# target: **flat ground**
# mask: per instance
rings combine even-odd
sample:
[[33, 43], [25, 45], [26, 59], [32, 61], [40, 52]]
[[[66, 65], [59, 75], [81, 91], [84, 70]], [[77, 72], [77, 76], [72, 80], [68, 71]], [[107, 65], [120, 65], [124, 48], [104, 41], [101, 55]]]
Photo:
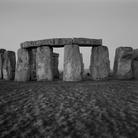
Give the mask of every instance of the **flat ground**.
[[19, 82], [20, 83], [9, 81], [0, 81], [0, 138], [8, 138], [17, 137], [28, 138], [32, 137], [41, 138], [45, 137], [46, 138], [138, 138], [138, 81], [121, 81], [112, 80], [108, 81], [97, 81], [69, 82], [56, 81], [52, 82], [25, 82], [27, 83]]

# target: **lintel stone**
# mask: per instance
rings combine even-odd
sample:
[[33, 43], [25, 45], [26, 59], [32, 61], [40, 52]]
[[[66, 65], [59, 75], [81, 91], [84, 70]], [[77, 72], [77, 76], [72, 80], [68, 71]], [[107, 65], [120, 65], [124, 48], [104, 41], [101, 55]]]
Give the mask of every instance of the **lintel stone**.
[[69, 45], [76, 44], [80, 46], [98, 46], [102, 45], [102, 39], [98, 39], [82, 38], [55, 38], [51, 39], [47, 39], [32, 41], [27, 41], [20, 44], [20, 47], [23, 48], [38, 47], [43, 46], [58, 47], [64, 47], [64, 45]]

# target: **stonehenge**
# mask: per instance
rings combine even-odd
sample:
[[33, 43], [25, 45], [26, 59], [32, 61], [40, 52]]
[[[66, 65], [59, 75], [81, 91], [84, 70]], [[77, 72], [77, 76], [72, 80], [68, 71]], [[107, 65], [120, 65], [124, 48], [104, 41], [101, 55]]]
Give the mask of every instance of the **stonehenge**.
[[80, 54], [79, 47], [78, 45], [65, 45], [64, 48], [64, 68], [63, 77], [63, 81], [81, 81], [82, 79], [82, 73], [83, 69], [82, 66], [83, 68], [82, 59], [82, 55]]
[[58, 68], [59, 60], [58, 62], [59, 54], [57, 53], [53, 53], [53, 64], [52, 62], [53, 66], [53, 77], [55, 78], [59, 78], [59, 72]]
[[3, 79], [8, 80], [14, 80], [15, 72], [16, 63], [15, 52], [11, 51], [5, 51], [4, 54], [4, 60], [2, 69], [3, 75]]
[[[0, 49], [0, 79], [8, 80], [23, 81], [23, 82], [30, 81], [52, 81], [56, 78], [59, 78], [59, 72], [58, 68], [59, 60], [58, 62], [59, 54], [53, 52], [53, 48], [57, 48], [64, 47], [64, 53], [63, 76], [63, 81], [82, 81], [84, 76], [83, 77], [84, 69], [83, 56], [80, 52], [80, 47], [91, 47], [90, 68], [89, 68], [91, 80], [104, 80], [109, 78], [110, 71], [110, 67], [109, 52], [108, 47], [102, 45], [102, 39], [78, 38], [54, 38], [52, 39], [47, 39], [32, 41], [28, 41], [21, 43], [17, 53], [17, 65], [16, 62], [15, 52], [11, 51], [7, 51], [4, 49]], [[138, 80], [138, 49], [134, 49], [130, 47], [123, 46], [116, 48], [114, 61], [113, 74], [113, 78], [121, 80], [126, 80], [133, 79]]]
[[3, 67], [4, 57], [4, 53], [6, 50], [4, 49], [0, 49], [0, 79], [3, 79]]
[[120, 47], [116, 49], [115, 57], [114, 62], [114, 77], [118, 79], [131, 79], [133, 76], [131, 64], [133, 59], [133, 49], [130, 47]]
[[36, 73], [37, 81], [42, 81], [46, 80], [51, 81], [53, 80], [53, 76], [52, 61], [52, 48], [51, 48], [47, 46], [41, 46], [43, 47], [39, 47], [37, 48], [36, 57]]
[[92, 80], [98, 80], [107, 79], [109, 75], [110, 71], [110, 66], [109, 55], [108, 48], [105, 46], [100, 46], [96, 47], [93, 47], [92, 50], [91, 55], [90, 72]]
[[30, 73], [31, 75], [30, 70], [31, 66], [30, 68], [30, 61], [29, 63], [30, 59], [28, 50], [24, 49], [19, 49], [17, 53], [18, 56], [16, 70], [15, 77], [15, 81], [25, 81], [23, 82], [31, 80], [30, 79]]

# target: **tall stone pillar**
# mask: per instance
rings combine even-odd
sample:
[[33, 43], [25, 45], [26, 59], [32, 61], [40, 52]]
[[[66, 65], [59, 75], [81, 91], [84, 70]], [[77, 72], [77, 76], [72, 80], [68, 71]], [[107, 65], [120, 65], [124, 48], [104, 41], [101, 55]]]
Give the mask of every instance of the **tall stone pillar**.
[[3, 79], [8, 80], [13, 80], [15, 76], [15, 72], [16, 62], [15, 52], [11, 51], [6, 51], [4, 52], [4, 56], [3, 71]]
[[32, 49], [28, 49], [30, 60], [30, 80], [33, 81], [37, 80], [36, 77], [36, 56], [37, 48], [30, 48]]
[[43, 47], [39, 47], [37, 48], [36, 57], [36, 73], [37, 81], [46, 81], [44, 80], [52, 81], [53, 79], [53, 74], [52, 59], [52, 48], [51, 48], [47, 46], [41, 46]]
[[132, 67], [133, 77], [134, 79], [138, 80], [138, 49], [135, 49], [133, 55]]
[[23, 82], [28, 81], [30, 80], [30, 59], [28, 50], [24, 49], [19, 49], [17, 53], [18, 57], [17, 61], [17, 65], [15, 75], [15, 81], [25, 81]]
[[78, 45], [65, 45], [64, 48], [64, 68], [63, 77], [63, 81], [81, 81], [82, 79], [82, 60], [80, 52], [79, 47]]
[[90, 68], [90, 72], [92, 80], [97, 80], [106, 79], [108, 77], [110, 70], [110, 66], [109, 55], [108, 48], [105, 46], [97, 46], [99, 47], [94, 47], [92, 48]]
[[83, 57], [82, 53], [80, 53], [82, 66], [82, 78], [84, 74], [84, 68]]
[[114, 77], [117, 79], [131, 79], [133, 77], [132, 68], [131, 63], [132, 65], [133, 53], [133, 49], [130, 47], [120, 47], [116, 49], [115, 57], [114, 62]]
[[54, 78], [59, 78], [59, 72], [58, 67], [59, 61], [58, 60], [59, 54], [55, 53], [53, 53], [53, 74]]
[[4, 57], [4, 53], [6, 50], [4, 49], [0, 49], [0, 79], [3, 79], [3, 67]]

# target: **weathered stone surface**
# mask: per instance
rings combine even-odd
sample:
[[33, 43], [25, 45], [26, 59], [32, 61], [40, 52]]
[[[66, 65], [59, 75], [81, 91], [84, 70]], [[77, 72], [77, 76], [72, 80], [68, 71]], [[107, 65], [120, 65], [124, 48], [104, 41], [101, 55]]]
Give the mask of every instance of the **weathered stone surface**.
[[36, 71], [37, 81], [46, 81], [44, 80], [52, 81], [53, 79], [53, 69], [52, 65], [53, 67], [52, 62], [52, 49], [49, 47], [43, 46], [45, 47], [39, 47], [37, 48], [36, 57]]
[[29, 54], [28, 50], [24, 49], [19, 49], [17, 53], [18, 57], [17, 65], [15, 75], [15, 81], [25, 81], [23, 82], [28, 81], [30, 80], [30, 61]]
[[54, 38], [52, 39], [37, 40], [35, 41], [27, 41], [20, 44], [21, 48], [26, 48], [35, 47], [44, 46], [59, 47], [64, 47], [64, 45], [68, 45], [77, 44], [81, 46], [98, 46], [102, 45], [102, 39], [98, 39], [82, 38], [72, 38], [74, 39], [70, 38]]
[[0, 49], [0, 53], [3, 53], [7, 50], [4, 49]]
[[133, 76], [131, 64], [132, 64], [133, 54], [133, 49], [130, 47], [120, 47], [116, 49], [114, 64], [114, 77], [118, 79], [131, 79]]
[[37, 47], [42, 46], [47, 46], [58, 47], [62, 47], [67, 44], [72, 44], [72, 38], [55, 38], [51, 39], [47, 39], [41, 40], [32, 41], [28, 41], [21, 43], [20, 47], [21, 45], [21, 49], [22, 48]]
[[15, 71], [16, 61], [15, 52], [11, 51], [6, 51], [4, 52], [4, 56], [3, 71], [3, 79], [8, 80], [13, 80], [15, 76]]
[[138, 80], [138, 60], [134, 60], [132, 61], [132, 65], [133, 77], [134, 79]]
[[3, 77], [3, 68], [4, 56], [4, 52], [7, 50], [3, 49], [0, 49], [0, 79], [4, 78]]
[[30, 80], [33, 81], [37, 80], [36, 77], [36, 56], [37, 48], [30, 48], [32, 49], [28, 49], [30, 60]]
[[83, 56], [81, 52], [80, 54], [81, 58], [82, 70], [82, 79], [84, 74], [84, 69]]
[[93, 47], [92, 50], [91, 58], [90, 69], [91, 78], [94, 80], [99, 80], [108, 78], [109, 72], [110, 72], [110, 68], [109, 53], [108, 48], [105, 46], [100, 46], [98, 47]]
[[133, 56], [132, 66], [133, 78], [138, 80], [138, 49], [134, 49]]
[[77, 44], [81, 46], [101, 46], [102, 44], [102, 39], [97, 39], [83, 38], [73, 38], [73, 44]]
[[59, 72], [58, 67], [59, 61], [58, 60], [59, 54], [55, 53], [53, 53], [53, 74], [54, 78], [59, 78]]
[[133, 58], [134, 60], [138, 60], [138, 49], [134, 49], [133, 54]]
[[80, 52], [79, 47], [78, 45], [67, 45], [65, 46], [64, 47], [64, 68], [63, 77], [63, 81], [81, 81], [82, 79], [82, 61]]

